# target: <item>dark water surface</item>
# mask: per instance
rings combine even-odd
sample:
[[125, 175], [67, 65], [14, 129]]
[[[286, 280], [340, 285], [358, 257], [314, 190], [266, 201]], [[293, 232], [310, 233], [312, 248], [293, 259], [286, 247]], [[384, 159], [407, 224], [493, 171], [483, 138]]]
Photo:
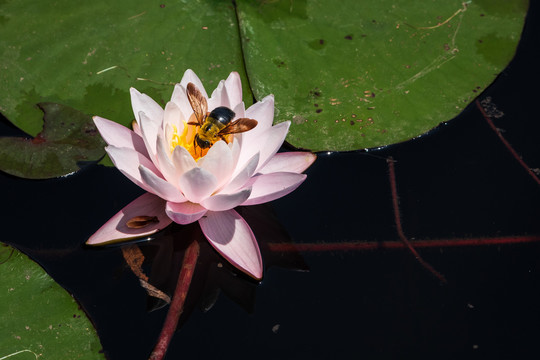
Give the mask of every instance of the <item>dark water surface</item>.
[[[538, 359], [540, 355], [540, 252], [540, 184], [504, 145], [474, 102], [458, 117], [417, 139], [370, 152], [319, 154], [319, 158], [307, 172], [309, 178], [297, 191], [270, 204], [278, 220], [301, 252], [277, 251], [271, 244], [282, 240], [280, 226], [263, 224], [274, 215], [265, 207], [243, 210], [263, 246], [266, 269], [264, 280], [259, 285], [218, 265], [220, 260], [205, 243], [188, 301], [189, 310], [170, 347], [167, 359], [237, 358], [242, 359], [372, 359], [414, 358], [457, 359]], [[119, 247], [90, 251], [80, 245], [119, 209], [143, 192], [114, 169], [91, 165], [73, 176], [45, 181], [31, 181], [0, 174], [3, 202], [3, 241], [14, 245], [40, 262], [57, 281], [76, 296], [96, 325], [108, 359], [146, 359], [157, 339], [168, 307], [147, 313], [147, 298], [137, 279], [126, 266]], [[532, 2], [521, 43], [514, 61], [479, 98], [489, 110], [493, 123], [530, 169], [540, 169], [540, 128], [538, 112], [538, 63], [539, 5]], [[166, 238], [140, 246], [148, 254], [162, 254], [148, 272], [170, 274], [159, 280], [174, 281], [188, 234], [182, 233], [175, 239], [176, 252]], [[395, 159], [393, 176], [397, 192], [403, 233], [409, 240], [422, 241], [416, 251], [448, 280], [444, 285], [404, 248], [390, 248], [400, 244], [393, 205], [388, 157]], [[210, 307], [220, 286], [223, 290], [209, 311], [202, 312], [199, 306]], [[0, 131], [4, 135], [12, 132], [3, 122]], [[300, 269], [309, 266], [309, 272], [281, 268], [277, 265]], [[322, 248], [313, 244], [332, 244], [333, 248]]]

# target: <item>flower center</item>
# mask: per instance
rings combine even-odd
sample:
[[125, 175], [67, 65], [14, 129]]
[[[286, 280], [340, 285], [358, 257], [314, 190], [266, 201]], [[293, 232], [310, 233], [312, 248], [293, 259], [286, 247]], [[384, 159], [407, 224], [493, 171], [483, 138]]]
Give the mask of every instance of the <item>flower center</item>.
[[200, 127], [195, 125], [190, 125], [184, 122], [184, 128], [180, 135], [176, 126], [172, 125], [173, 132], [170, 141], [170, 152], [172, 153], [176, 146], [181, 146], [185, 148], [191, 154], [195, 161], [197, 161], [202, 157], [206, 155], [209, 149], [210, 148], [203, 149], [199, 147], [194, 144], [195, 135], [196, 135]]

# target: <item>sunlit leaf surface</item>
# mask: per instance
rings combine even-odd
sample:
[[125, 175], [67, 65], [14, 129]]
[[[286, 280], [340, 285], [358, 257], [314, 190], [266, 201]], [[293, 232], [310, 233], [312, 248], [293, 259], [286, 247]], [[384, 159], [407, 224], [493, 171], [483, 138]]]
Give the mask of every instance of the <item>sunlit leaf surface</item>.
[[[31, 135], [36, 135], [41, 129], [41, 114], [35, 105], [45, 101], [65, 104], [89, 115], [99, 115], [127, 125], [133, 120], [128, 88], [133, 87], [150, 95], [163, 105], [170, 97], [174, 83], [179, 81], [187, 68], [192, 68], [201, 78], [209, 89], [213, 88], [232, 71], [240, 72], [245, 81], [236, 17], [232, 3], [225, 1], [154, 2], [144, 0], [75, 2], [67, 0], [48, 2], [21, 0], [0, 3], [0, 111], [12, 122]], [[244, 98], [249, 103], [252, 96], [244, 80]]]
[[256, 97], [274, 92], [279, 113], [278, 121], [293, 120], [288, 140], [294, 145], [315, 150], [347, 150], [380, 146], [410, 139], [455, 116], [492, 82], [513, 56], [521, 33], [528, 4], [526, 0], [447, 1], [439, 0], [413, 2], [403, 0], [345, 1], [270, 0], [250, 1], [237, 1], [248, 75]]
[[76, 3], [64, 0], [52, 3], [24, 0], [0, 4], [0, 58], [2, 65], [0, 76], [0, 111], [19, 127], [34, 136], [40, 130], [41, 116], [34, 104], [45, 101], [63, 103], [88, 114], [98, 114], [127, 125], [132, 118], [128, 90], [131, 85], [151, 95], [163, 105], [169, 97], [173, 83], [179, 80], [185, 69], [193, 68], [210, 90], [232, 70], [242, 73], [246, 103], [251, 101], [247, 79], [243, 73], [245, 60], [250, 82], [257, 100], [270, 93], [276, 94], [277, 121], [293, 120], [288, 140], [294, 145], [315, 150], [347, 150], [379, 146], [410, 139], [457, 115], [477, 94], [487, 87], [512, 58], [521, 33], [528, 2], [524, 0], [449, 1], [409, 2], [403, 0], [359, 1], [342, 1], [339, 6], [330, 1], [284, 0], [266, 0], [234, 2], [206, 0], [160, 4], [146, 1]]
[[0, 242], [0, 311], [2, 318], [0, 325], [0, 359], [82, 359], [86, 360], [105, 359], [101, 351], [101, 344], [91, 323], [74, 299], [51, 278], [44, 271], [40, 266], [18, 251]]

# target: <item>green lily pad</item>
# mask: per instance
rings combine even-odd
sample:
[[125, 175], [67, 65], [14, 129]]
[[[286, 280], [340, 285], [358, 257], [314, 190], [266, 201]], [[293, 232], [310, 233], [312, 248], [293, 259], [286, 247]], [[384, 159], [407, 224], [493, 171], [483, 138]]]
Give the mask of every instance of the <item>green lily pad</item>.
[[0, 111], [12, 122], [24, 131], [34, 136], [41, 130], [41, 115], [34, 105], [41, 102], [52, 102], [69, 106], [87, 114], [99, 115], [128, 126], [133, 118], [128, 88], [133, 87], [151, 96], [163, 105], [169, 100], [175, 82], [179, 82], [185, 70], [191, 67], [201, 78], [209, 91], [232, 71], [238, 71], [244, 79], [244, 98], [249, 105], [252, 97], [245, 75], [235, 11], [230, 2], [210, 1], [158, 2], [135, 0], [74, 2], [67, 0], [48, 2], [21, 0], [0, 2]]
[[106, 359], [101, 352], [102, 347], [92, 324], [73, 298], [63, 289], [50, 278], [40, 266], [18, 251], [0, 242], [0, 311], [2, 318], [0, 325], [0, 359]]
[[23, 0], [0, 3], [0, 111], [15, 124], [34, 136], [41, 128], [40, 115], [33, 104], [45, 101], [65, 104], [88, 114], [97, 114], [126, 125], [133, 119], [127, 90], [132, 86], [150, 95], [164, 106], [175, 83], [187, 68], [193, 68], [210, 90], [231, 71], [239, 71], [243, 79], [244, 98], [249, 106], [252, 87], [257, 100], [271, 93], [276, 94], [276, 121], [293, 120], [288, 140], [295, 146], [317, 150], [347, 150], [380, 146], [410, 139], [455, 116], [491, 83], [512, 58], [519, 40], [528, 4], [527, 0], [497, 0], [408, 2], [404, 0], [359, 1], [342, 0], [337, 7], [334, 2], [319, 0], [240, 0], [235, 3], [209, 0], [160, 4], [141, 0], [131, 1], [77, 3], [63, 0], [52, 3]]
[[445, 0], [412, 2], [404, 0], [389, 0], [367, 1], [345, 0], [338, 3], [321, 0], [269, 0], [249, 1], [237, 1], [247, 71], [255, 96], [259, 98], [269, 93], [275, 94], [279, 121], [293, 120], [288, 139], [293, 145], [314, 150], [347, 150], [381, 146], [406, 140], [419, 135], [454, 117], [492, 82], [513, 57], [523, 27], [528, 1], [487, 0], [479, 1]]
[[64, 105], [49, 103], [43, 103], [38, 106], [44, 111], [44, 130], [32, 139], [17, 137], [0, 137], [0, 170], [16, 176], [35, 179], [56, 177], [72, 173], [79, 169], [78, 162], [96, 161], [103, 157], [105, 144], [92, 121], [91, 117]]

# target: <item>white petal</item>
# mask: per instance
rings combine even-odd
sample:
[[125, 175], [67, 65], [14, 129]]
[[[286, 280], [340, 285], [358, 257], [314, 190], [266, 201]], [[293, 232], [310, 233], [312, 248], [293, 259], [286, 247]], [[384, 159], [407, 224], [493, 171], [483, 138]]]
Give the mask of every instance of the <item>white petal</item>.
[[224, 106], [229, 107], [228, 103], [228, 99], [226, 95], [225, 84], [224, 80], [221, 80], [215, 90], [213, 91], [211, 96], [208, 101], [208, 110], [211, 111], [217, 107], [222, 106]]
[[139, 169], [142, 181], [150, 187], [152, 193], [168, 201], [177, 202], [182, 202], [186, 200], [179, 190], [172, 184], [163, 179], [142, 165], [140, 165]]
[[276, 125], [268, 129], [256, 138], [243, 136], [241, 147], [240, 156], [238, 161], [238, 165], [246, 163], [255, 153], [260, 152], [259, 164], [257, 168], [258, 169], [262, 168], [279, 149], [283, 143], [288, 131], [290, 124], [288, 121]]
[[250, 133], [253, 137], [257, 137], [262, 133], [267, 130], [272, 126], [274, 117], [274, 99], [273, 95], [268, 95], [260, 101], [254, 104], [247, 109], [245, 114], [247, 118], [251, 118], [257, 120], [258, 124]]
[[152, 192], [152, 188], [145, 183], [142, 179], [139, 170], [139, 165], [142, 165], [159, 176], [159, 171], [150, 160], [134, 150], [127, 148], [118, 148], [113, 146], [109, 146], [105, 148], [116, 168], [132, 181], [139, 186], [147, 191]]
[[207, 213], [207, 209], [198, 204], [193, 203], [189, 202], [177, 203], [168, 202], [165, 209], [166, 215], [175, 222], [179, 224], [188, 224], [198, 220]]
[[235, 191], [239, 189], [247, 183], [247, 182], [255, 172], [259, 161], [259, 153], [257, 153], [248, 161], [243, 168], [241, 168], [231, 181], [219, 192], [222, 193], [230, 193]]
[[283, 197], [296, 189], [307, 177], [305, 174], [287, 173], [270, 173], [272, 174], [260, 175], [252, 178], [252, 180], [247, 184], [252, 186], [251, 197], [241, 205], [253, 205], [265, 203]]
[[131, 123], [133, 131], [142, 138], [142, 132], [138, 123], [138, 118], [135, 122], [135, 120]]
[[[225, 86], [227, 93], [229, 106], [234, 109], [238, 104], [242, 103], [242, 89], [241, 78], [237, 72], [231, 72], [229, 76], [225, 82]], [[245, 116], [241, 115], [240, 117], [238, 113], [236, 118]]]
[[158, 167], [166, 180], [171, 183], [177, 183], [178, 178], [176, 168], [175, 168], [170, 155], [170, 149], [168, 145], [161, 135], [157, 136], [156, 146]]
[[101, 135], [107, 144], [117, 147], [123, 147], [130, 148], [138, 152], [147, 157], [149, 157], [142, 137], [129, 129], [117, 123], [94, 115], [93, 120]]
[[231, 109], [235, 112], [236, 115], [236, 118], [244, 118], [246, 117], [245, 112], [245, 107], [244, 102], [240, 101], [242, 102], [239, 103]]
[[200, 203], [207, 209], [213, 211], [223, 211], [227, 210], [232, 209], [246, 201], [249, 197], [251, 193], [251, 188], [248, 188], [233, 194], [220, 194], [211, 196]]
[[132, 106], [133, 112], [136, 120], [140, 125], [139, 118], [139, 113], [144, 112], [148, 117], [157, 121], [161, 122], [163, 115], [163, 110], [161, 106], [155, 102], [152, 98], [145, 94], [141, 94], [139, 91], [132, 87], [130, 90]]
[[184, 147], [180, 146], [176, 146], [174, 150], [172, 155], [172, 159], [174, 166], [176, 170], [176, 176], [179, 178], [185, 173], [191, 170], [197, 166], [197, 164], [190, 153]]
[[164, 115], [163, 128], [164, 130], [168, 124], [177, 128], [178, 133], [181, 133], [181, 127], [183, 127], [183, 121], [184, 119], [183, 114], [178, 105], [171, 101], [166, 104]]
[[196, 167], [180, 176], [179, 183], [180, 189], [188, 200], [195, 203], [199, 203], [213, 193], [217, 186], [217, 180], [213, 174], [199, 167]]
[[290, 125], [290, 121], [286, 121], [276, 125], [271, 128], [264, 133], [265, 142], [263, 146], [260, 151], [260, 155], [259, 164], [257, 170], [265, 166], [268, 161], [275, 155], [282, 145], [287, 135]]
[[187, 88], [187, 84], [191, 82], [195, 85], [202, 94], [204, 97], [208, 99], [208, 96], [206, 91], [201, 81], [197, 75], [190, 69], [186, 70], [180, 83], [180, 85], [184, 87], [185, 90]]
[[156, 153], [157, 155], [156, 144], [157, 136], [160, 131], [162, 119], [157, 120], [149, 117], [146, 113], [140, 112], [139, 115], [139, 122], [143, 137], [145, 143], [149, 154], [150, 154], [153, 161], [157, 159]]
[[189, 118], [193, 112], [193, 110], [188, 100], [185, 87], [181, 86], [180, 84], [176, 84], [171, 98], [171, 102], [174, 102], [178, 106], [181, 111], [186, 122], [189, 121]]
[[233, 169], [233, 160], [232, 153], [228, 145], [224, 141], [220, 140], [209, 149], [207, 154], [198, 161], [198, 166], [208, 171], [214, 175], [218, 181], [218, 189], [230, 179]]
[[288, 172], [301, 173], [307, 169], [316, 159], [316, 155], [310, 152], [286, 152], [282, 153], [277, 153], [269, 160], [265, 166], [259, 169], [258, 173], [263, 174], [278, 172]]

